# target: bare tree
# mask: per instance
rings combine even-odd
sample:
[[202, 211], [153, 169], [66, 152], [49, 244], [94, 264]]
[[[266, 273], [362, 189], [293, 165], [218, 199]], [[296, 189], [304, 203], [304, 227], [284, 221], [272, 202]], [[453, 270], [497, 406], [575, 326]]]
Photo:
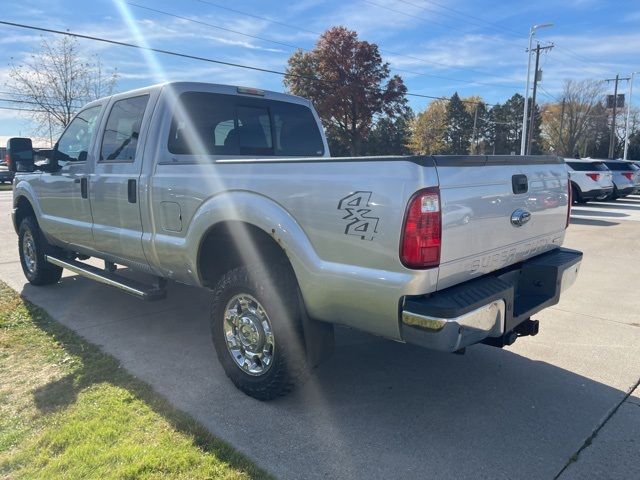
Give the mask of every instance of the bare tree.
[[587, 80], [580, 81], [568, 80], [564, 83], [563, 95], [564, 107], [561, 102], [545, 105], [543, 109], [543, 134], [549, 146], [560, 155], [571, 156], [578, 152], [579, 145], [585, 141], [585, 137], [589, 132], [596, 108], [603, 98], [603, 85], [601, 81]]
[[12, 56], [10, 66], [10, 80], [7, 85], [8, 89], [22, 101], [33, 104], [32, 116], [36, 124], [35, 133], [42, 133], [45, 129], [58, 131], [63, 129], [71, 120], [77, 111], [87, 102], [111, 94], [115, 88], [118, 76], [116, 70], [106, 74], [98, 55], [86, 57], [81, 54], [76, 39], [65, 36], [53, 41], [43, 38], [39, 50], [30, 54], [23, 62], [17, 63]]

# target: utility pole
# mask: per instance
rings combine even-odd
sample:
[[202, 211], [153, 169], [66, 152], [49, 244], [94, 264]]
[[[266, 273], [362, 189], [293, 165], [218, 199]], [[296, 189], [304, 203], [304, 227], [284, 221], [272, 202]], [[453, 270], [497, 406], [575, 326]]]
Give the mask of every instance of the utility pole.
[[632, 89], [633, 85], [634, 77], [638, 72], [633, 72], [630, 77], [629, 82], [628, 88], [627, 109], [625, 123], [625, 133], [624, 150], [623, 159], [627, 160], [629, 141], [629, 128], [630, 112], [632, 93]]
[[563, 97], [561, 107], [561, 115], [559, 132], [559, 139], [562, 146], [563, 151], [564, 153], [564, 148], [563, 131], [564, 121], [565, 109], [566, 101], [565, 97]]
[[474, 114], [473, 131], [472, 146], [473, 144], [473, 154], [477, 154], [477, 144], [476, 140], [477, 132], [477, 123], [478, 109], [478, 105], [476, 102]]
[[604, 81], [609, 82], [614, 81], [615, 83], [613, 99], [613, 105], [612, 118], [609, 151], [608, 158], [613, 159], [615, 147], [615, 134], [616, 120], [618, 97], [618, 84], [620, 80], [630, 80], [629, 77], [621, 79], [618, 73], [614, 79], [607, 79]]
[[[532, 141], [535, 124], [535, 108], [536, 102], [537, 84], [539, 80], [539, 62], [540, 52], [544, 50], [551, 50], [554, 46], [553, 44], [543, 47], [541, 47], [539, 42], [537, 42], [537, 46], [535, 50], [536, 54], [535, 68], [534, 73], [534, 80], [532, 98], [530, 118], [530, 124], [528, 134], [527, 146], [524, 154], [530, 154], [531, 152]], [[529, 101], [526, 98], [525, 101]]]
[[522, 123], [521, 142], [520, 155], [525, 155], [527, 132], [528, 107], [529, 87], [530, 77], [531, 57], [532, 41], [536, 31], [543, 28], [548, 28], [553, 26], [552, 22], [551, 23], [534, 25], [530, 27], [527, 53], [528, 57], [527, 68], [526, 83], [524, 99], [523, 118]]
[[561, 105], [561, 111], [560, 130], [560, 136], [562, 137], [563, 132], [564, 118], [565, 111], [566, 99], [563, 97]]

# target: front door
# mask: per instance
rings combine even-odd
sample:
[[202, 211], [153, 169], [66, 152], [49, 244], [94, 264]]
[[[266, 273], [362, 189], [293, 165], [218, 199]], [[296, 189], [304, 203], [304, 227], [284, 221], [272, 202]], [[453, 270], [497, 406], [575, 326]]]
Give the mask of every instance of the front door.
[[147, 264], [142, 245], [142, 227], [138, 187], [142, 164], [142, 153], [140, 134], [149, 101], [149, 94], [115, 100], [112, 104], [100, 140], [99, 157], [96, 163], [94, 173], [91, 177], [89, 190], [93, 215], [93, 228], [96, 250], [120, 259]]
[[42, 174], [38, 189], [39, 203], [42, 213], [41, 221], [43, 230], [58, 241], [72, 247], [76, 246], [92, 249], [93, 245], [91, 208], [87, 193], [87, 173], [93, 159], [90, 157], [93, 150], [91, 144], [102, 107], [98, 104], [80, 112], [67, 127], [58, 142], [54, 151], [60, 168], [56, 172]]

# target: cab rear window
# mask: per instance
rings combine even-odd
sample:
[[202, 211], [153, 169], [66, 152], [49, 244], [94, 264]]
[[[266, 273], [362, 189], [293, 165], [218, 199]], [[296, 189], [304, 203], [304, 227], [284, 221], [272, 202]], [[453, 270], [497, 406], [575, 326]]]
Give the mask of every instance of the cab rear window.
[[188, 92], [181, 95], [173, 115], [168, 142], [168, 149], [173, 154], [187, 154], [265, 156], [323, 156], [324, 146], [317, 122], [310, 109], [304, 105], [238, 96], [203, 92]]

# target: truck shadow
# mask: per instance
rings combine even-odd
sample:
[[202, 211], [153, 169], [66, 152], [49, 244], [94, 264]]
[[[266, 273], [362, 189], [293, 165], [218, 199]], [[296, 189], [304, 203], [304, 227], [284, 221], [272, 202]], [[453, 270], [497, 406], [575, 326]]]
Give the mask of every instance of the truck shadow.
[[[546, 362], [542, 362], [505, 350], [482, 346], [470, 347], [464, 356], [433, 352], [338, 327], [336, 353], [318, 369], [305, 386], [287, 397], [263, 404], [237, 391], [219, 366], [208, 334], [208, 291], [170, 283], [168, 299], [149, 305], [108, 287], [72, 275], [52, 287], [36, 288], [26, 284], [21, 294], [50, 311], [58, 321], [110, 355], [98, 373], [86, 371], [81, 380], [64, 378], [35, 392], [36, 400], [57, 397], [54, 409], [73, 403], [79, 391], [96, 382], [109, 381], [126, 388], [167, 418], [178, 429], [190, 434], [194, 420], [281, 478], [408, 478], [441, 477], [478, 478], [478, 472], [491, 472], [491, 478], [552, 478], [592, 433], [597, 424], [626, 393]], [[74, 354], [86, 359], [100, 352], [94, 345], [88, 350], [73, 345]], [[558, 339], [546, 339], [552, 358], [554, 349], [564, 348]], [[51, 324], [38, 325], [54, 337], [60, 333]], [[540, 337], [520, 340], [534, 343], [544, 336], [544, 325]], [[121, 366], [152, 387], [131, 378]], [[199, 441], [204, 449], [213, 448], [207, 441]], [[151, 388], [168, 401], [159, 400]]]
[[572, 208], [571, 213], [576, 215], [587, 216], [609, 217], [616, 218], [628, 217], [631, 215], [623, 213], [606, 211], [599, 211], [587, 210], [580, 208]]
[[573, 224], [580, 225], [603, 226], [612, 226], [619, 225], [619, 222], [614, 222], [603, 220], [588, 218], [581, 218], [571, 217], [570, 223]]
[[626, 204], [610, 203], [604, 204], [596, 202], [591, 202], [586, 205], [592, 208], [596, 208], [599, 210], [615, 209], [622, 210], [640, 211], [640, 203], [635, 203], [631, 204], [627, 203]]

